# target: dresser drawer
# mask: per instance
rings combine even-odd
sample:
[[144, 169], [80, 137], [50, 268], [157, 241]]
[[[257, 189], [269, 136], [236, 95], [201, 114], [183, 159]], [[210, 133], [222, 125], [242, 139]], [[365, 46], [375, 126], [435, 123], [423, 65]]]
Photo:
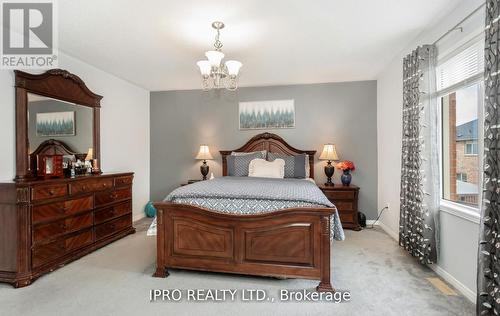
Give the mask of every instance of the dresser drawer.
[[115, 187], [126, 186], [131, 185], [133, 181], [133, 176], [125, 176], [121, 177], [116, 177], [115, 180]]
[[83, 211], [87, 210], [91, 210], [93, 207], [93, 201], [92, 196], [91, 196], [59, 202], [36, 206], [33, 206], [32, 211], [32, 220], [34, 223], [42, 221], [48, 221], [58, 219], [64, 216], [69, 215]]
[[122, 230], [128, 228], [126, 227], [131, 227], [132, 223], [132, 214], [129, 214], [99, 225], [95, 227], [95, 231], [96, 241], [111, 235]]
[[32, 188], [32, 200], [35, 201], [53, 198], [66, 196], [68, 194], [67, 185], [65, 184], [56, 184], [54, 185], [46, 185], [36, 186]]
[[113, 178], [108, 178], [106, 179], [101, 179], [97, 180], [97, 179], [74, 182], [70, 184], [70, 194], [74, 195], [82, 193], [105, 190], [113, 188]]
[[38, 225], [34, 226], [32, 238], [34, 243], [38, 243], [64, 234], [74, 232], [86, 228], [91, 227], [93, 224], [92, 212], [91, 214], [90, 212], [85, 214], [72, 217], [45, 224]]
[[92, 235], [92, 230], [88, 230], [81, 233], [46, 245], [35, 247], [35, 248], [32, 254], [32, 266], [37, 267], [41, 265], [57, 259], [58, 258], [71, 251], [82, 247], [91, 244], [93, 240]]
[[325, 191], [324, 193], [327, 198], [333, 200], [333, 201], [342, 200], [350, 200], [354, 199], [355, 195], [355, 192], [349, 191]]
[[119, 201], [128, 199], [132, 197], [131, 190], [131, 188], [127, 188], [125, 189], [119, 189], [112, 191], [103, 192], [97, 193], [95, 195], [95, 201], [96, 207]]
[[126, 203], [121, 203], [108, 208], [103, 209], [96, 211], [94, 216], [95, 220], [95, 224], [99, 224], [114, 218], [116, 218], [126, 214], [132, 212], [132, 206], [131, 202], [124, 202]]
[[354, 209], [354, 204], [353, 202], [343, 201], [335, 201], [334, 203], [338, 210], [343, 211], [353, 211]]

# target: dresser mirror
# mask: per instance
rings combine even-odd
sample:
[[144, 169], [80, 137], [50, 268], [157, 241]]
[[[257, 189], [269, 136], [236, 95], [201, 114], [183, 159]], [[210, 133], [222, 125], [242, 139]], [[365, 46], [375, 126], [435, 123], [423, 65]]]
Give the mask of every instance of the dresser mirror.
[[30, 154], [34, 151], [44, 142], [51, 140], [56, 140], [62, 142], [67, 145], [69, 149], [79, 154], [87, 154], [90, 148], [93, 152], [93, 110], [89, 107], [35, 94], [28, 92], [28, 138]]
[[[46, 170], [47, 166], [40, 166], [41, 162], [54, 162], [50, 157], [55, 155], [64, 157], [64, 165], [67, 166], [67, 162], [82, 161], [82, 170], [90, 170], [94, 173], [100, 173], [100, 144], [99, 140], [100, 126], [99, 114], [101, 96], [91, 92], [82, 80], [77, 76], [61, 69], [53, 69], [41, 74], [31, 74], [15, 70], [16, 81], [16, 181], [30, 181], [40, 177], [42, 172], [47, 178], [47, 173], [39, 171]], [[84, 165], [85, 161], [92, 162], [92, 167], [87, 169]]]

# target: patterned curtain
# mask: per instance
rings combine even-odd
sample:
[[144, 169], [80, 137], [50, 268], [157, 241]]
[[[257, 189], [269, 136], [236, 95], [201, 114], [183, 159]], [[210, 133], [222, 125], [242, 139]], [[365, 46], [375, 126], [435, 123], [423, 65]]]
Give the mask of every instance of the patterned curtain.
[[500, 67], [500, 61], [498, 57], [500, 49], [499, 17], [500, 13], [499, 6], [500, 0], [486, 0], [485, 55], [485, 94], [484, 117], [484, 160], [483, 201], [481, 215], [479, 250], [478, 256], [477, 301], [476, 307], [478, 315], [499, 315], [500, 311], [500, 213], [499, 205], [500, 179], [500, 139], [499, 135], [500, 121], [500, 111], [498, 107], [500, 103], [500, 82], [498, 78]]
[[439, 184], [438, 129], [438, 111], [435, 99], [432, 95], [435, 91], [436, 85], [435, 79], [436, 47], [432, 45], [426, 45], [417, 48], [403, 60], [403, 122], [400, 215], [399, 242], [411, 255], [417, 257], [422, 264], [429, 264], [437, 261], [438, 237]]

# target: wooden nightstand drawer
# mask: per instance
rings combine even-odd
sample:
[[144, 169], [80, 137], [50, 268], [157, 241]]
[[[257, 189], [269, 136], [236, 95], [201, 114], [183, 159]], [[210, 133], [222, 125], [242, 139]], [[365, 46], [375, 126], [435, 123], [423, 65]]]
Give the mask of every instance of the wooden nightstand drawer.
[[354, 211], [354, 204], [353, 202], [341, 201], [333, 201], [338, 210], [345, 211]]
[[355, 198], [355, 192], [349, 191], [324, 191], [325, 196], [327, 196], [327, 198], [334, 200], [350, 200]]
[[357, 223], [357, 217], [355, 218], [356, 213], [352, 212], [339, 212], [339, 214], [341, 221], [341, 222], [344, 227], [344, 223]]
[[345, 186], [339, 185], [331, 186], [319, 185], [319, 187], [328, 199], [336, 206], [343, 228], [353, 229], [356, 230], [360, 230], [361, 228], [358, 222], [358, 198], [359, 188], [353, 185], [349, 186]]

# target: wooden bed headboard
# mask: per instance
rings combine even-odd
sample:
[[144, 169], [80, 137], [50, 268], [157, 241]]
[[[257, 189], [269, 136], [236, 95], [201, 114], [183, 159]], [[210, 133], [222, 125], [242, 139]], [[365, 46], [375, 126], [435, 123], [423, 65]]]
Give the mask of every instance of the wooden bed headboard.
[[225, 151], [220, 151], [222, 158], [223, 176], [227, 176], [227, 156], [231, 154], [231, 152], [251, 152], [265, 150], [274, 153], [280, 153], [290, 155], [305, 154], [309, 154], [310, 178], [314, 178], [314, 156], [316, 152], [315, 150], [299, 150], [289, 145], [286, 141], [276, 134], [266, 132], [257, 135], [253, 137], [243, 146], [237, 149]]

